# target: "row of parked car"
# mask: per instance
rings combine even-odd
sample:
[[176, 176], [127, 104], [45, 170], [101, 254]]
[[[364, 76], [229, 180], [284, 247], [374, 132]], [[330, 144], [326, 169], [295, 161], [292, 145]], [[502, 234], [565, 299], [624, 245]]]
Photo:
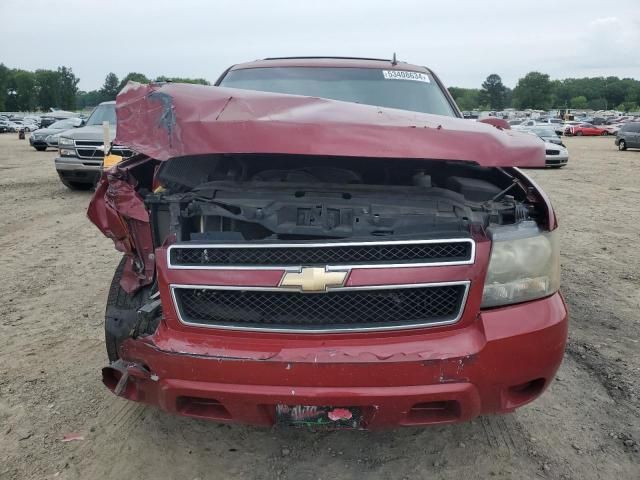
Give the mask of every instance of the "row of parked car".
[[28, 133], [42, 128], [46, 128], [56, 122], [62, 120], [78, 118], [82, 119], [85, 117], [81, 114], [60, 110], [54, 110], [50, 112], [38, 115], [21, 115], [13, 113], [0, 113], [0, 133], [13, 132], [24, 132]]
[[18, 132], [21, 130], [27, 132], [36, 130], [40, 125], [38, 117], [21, 117], [5, 115], [0, 115], [0, 133], [11, 132]]
[[[101, 174], [104, 155], [104, 140], [103, 123], [107, 122], [110, 126], [111, 141], [115, 137], [116, 117], [114, 101], [107, 101], [97, 106], [87, 118], [77, 113], [60, 111], [51, 112], [38, 117], [23, 117], [18, 122], [17, 118], [6, 116], [7, 122], [16, 119], [15, 125], [5, 131], [17, 131], [30, 132], [29, 139], [30, 144], [38, 151], [44, 151], [48, 148], [54, 148], [58, 150], [58, 155], [54, 161], [56, 170], [62, 183], [69, 188], [75, 190], [86, 190], [92, 187]], [[122, 157], [128, 157], [132, 155], [132, 151], [117, 145], [112, 145], [111, 152]]]

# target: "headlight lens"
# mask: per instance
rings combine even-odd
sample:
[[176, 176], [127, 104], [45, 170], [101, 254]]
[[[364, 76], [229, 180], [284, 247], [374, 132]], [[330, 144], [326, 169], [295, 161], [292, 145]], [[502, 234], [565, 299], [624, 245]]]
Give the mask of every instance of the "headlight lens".
[[75, 150], [70, 149], [60, 148], [59, 151], [60, 156], [69, 156], [71, 157], [76, 155], [75, 152]]
[[544, 297], [553, 294], [559, 289], [560, 281], [559, 248], [557, 230], [550, 232], [543, 232], [532, 222], [524, 222], [523, 225], [512, 227], [502, 227], [492, 234], [493, 244], [490, 262], [484, 288], [482, 304], [483, 308], [519, 303]]
[[64, 146], [73, 146], [74, 144], [74, 143], [73, 139], [65, 137], [60, 137], [59, 140], [59, 145]]

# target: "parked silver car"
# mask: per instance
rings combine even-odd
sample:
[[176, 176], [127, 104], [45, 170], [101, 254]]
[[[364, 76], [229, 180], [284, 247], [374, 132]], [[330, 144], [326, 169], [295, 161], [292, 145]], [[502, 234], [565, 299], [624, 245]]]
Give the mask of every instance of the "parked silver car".
[[38, 151], [43, 151], [50, 147], [57, 148], [58, 142], [59, 134], [65, 131], [83, 126], [83, 121], [79, 118], [71, 118], [55, 122], [48, 127], [35, 130], [30, 136], [29, 139], [30, 144]]

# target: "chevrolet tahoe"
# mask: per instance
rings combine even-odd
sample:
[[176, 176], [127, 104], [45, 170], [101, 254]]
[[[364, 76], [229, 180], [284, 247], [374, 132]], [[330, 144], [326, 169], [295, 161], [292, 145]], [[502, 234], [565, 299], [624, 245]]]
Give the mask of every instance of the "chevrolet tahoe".
[[563, 358], [568, 326], [567, 310], [560, 291], [558, 222], [548, 197], [519, 167], [544, 167], [545, 148], [538, 139], [505, 126], [466, 121], [438, 77], [429, 68], [385, 59], [296, 57], [269, 59], [234, 65], [213, 86], [129, 83], [117, 97], [117, 142], [138, 153], [104, 172], [88, 209], [89, 218], [124, 254], [111, 283], [105, 315], [105, 335], [109, 364], [101, 371], [104, 384], [117, 395], [179, 414], [221, 422], [325, 428], [369, 429], [462, 422], [483, 414], [510, 412], [540, 396], [549, 385]]

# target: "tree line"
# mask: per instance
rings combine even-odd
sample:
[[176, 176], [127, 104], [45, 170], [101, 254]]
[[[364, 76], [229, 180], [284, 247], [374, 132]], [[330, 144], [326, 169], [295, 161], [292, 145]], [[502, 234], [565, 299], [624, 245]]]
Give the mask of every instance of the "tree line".
[[63, 66], [59, 67], [55, 70], [39, 69], [33, 72], [21, 69], [10, 69], [0, 62], [0, 111], [33, 111], [37, 109], [46, 110], [52, 107], [75, 109], [78, 79], [70, 68]]
[[[0, 62], [0, 111], [47, 111], [51, 108], [67, 110], [76, 110], [94, 106], [104, 101], [114, 100], [117, 94], [129, 80], [147, 83], [153, 81], [143, 74], [136, 72], [131, 72], [120, 80], [113, 72], [107, 74], [102, 88], [86, 92], [78, 89], [79, 78], [75, 76], [71, 68], [63, 66], [59, 67], [55, 70], [39, 69], [34, 71], [29, 71], [21, 69], [10, 69]], [[201, 78], [188, 78], [160, 76], [152, 80], [157, 82], [168, 81], [209, 85], [208, 80]]]
[[[570, 78], [559, 80], [550, 80], [549, 75], [538, 72], [530, 72], [518, 81], [514, 89], [506, 88], [498, 74], [490, 74], [478, 89], [451, 87], [450, 92], [462, 110], [501, 110], [508, 107], [520, 109], [538, 109], [545, 110], [556, 108], [592, 109], [596, 110], [613, 109], [627, 112], [640, 110], [640, 80], [616, 77]], [[113, 100], [126, 83], [131, 80], [149, 84], [151, 79], [142, 73], [132, 72], [120, 80], [113, 71], [106, 75], [103, 86], [99, 90], [84, 91], [78, 90], [79, 79], [68, 66], [60, 66], [55, 70], [39, 69], [32, 72], [21, 69], [10, 69], [0, 62], [0, 111], [47, 111], [51, 108], [70, 110], [82, 109], [94, 106], [103, 101]], [[210, 85], [206, 79], [159, 76], [153, 82], [169, 81]]]
[[120, 80], [115, 73], [111, 72], [106, 75], [104, 83], [101, 89], [87, 92], [83, 91], [78, 92], [76, 98], [76, 106], [80, 109], [96, 105], [101, 102], [105, 101], [114, 100], [118, 92], [130, 81], [134, 81], [142, 83], [157, 82], [174, 82], [210, 85], [208, 80], [201, 78], [189, 78], [177, 77], [159, 76], [152, 80], [142, 73], [134, 72], [130, 72]]
[[520, 79], [514, 89], [506, 88], [498, 74], [490, 74], [478, 89], [453, 87], [448, 88], [461, 110], [500, 110], [510, 107], [518, 109], [538, 109], [542, 110], [571, 108], [575, 109], [616, 110], [625, 112], [638, 111], [640, 103], [640, 80], [616, 77], [568, 78], [560, 80], [551, 80], [548, 74], [537, 72], [530, 72]]

